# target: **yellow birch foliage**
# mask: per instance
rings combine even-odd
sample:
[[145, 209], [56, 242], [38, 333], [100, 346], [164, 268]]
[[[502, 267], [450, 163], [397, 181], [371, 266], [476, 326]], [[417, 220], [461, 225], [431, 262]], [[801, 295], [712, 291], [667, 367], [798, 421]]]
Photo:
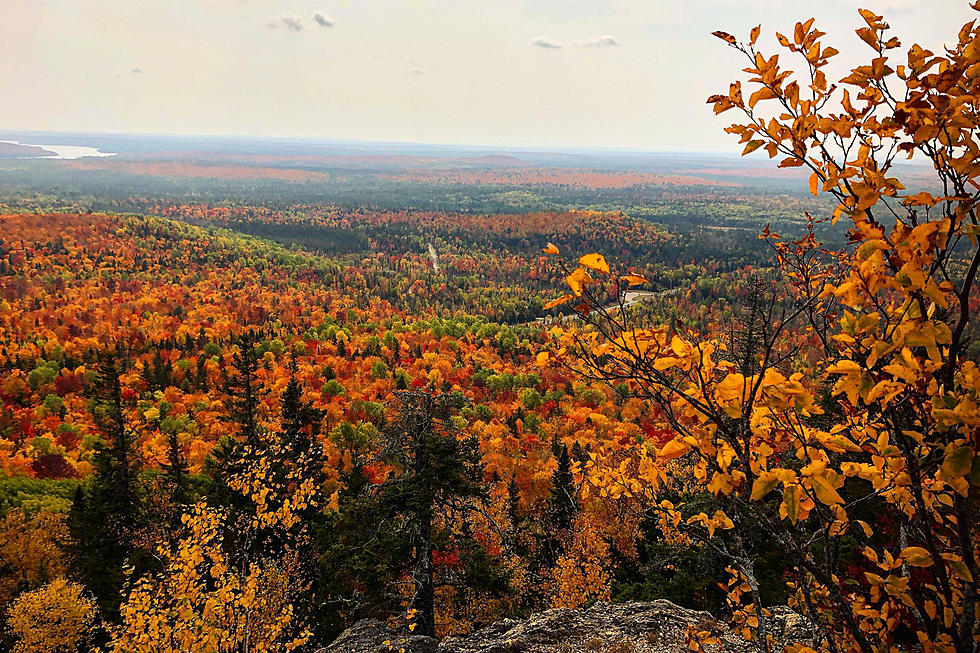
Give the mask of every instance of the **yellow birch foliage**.
[[88, 650], [86, 646], [96, 619], [97, 611], [94, 600], [84, 595], [82, 586], [59, 579], [37, 589], [23, 593], [12, 603], [7, 616], [7, 623], [15, 642], [12, 653], [72, 653]]
[[290, 637], [293, 615], [291, 599], [295, 590], [291, 559], [258, 561], [243, 569], [231, 567], [221, 542], [222, 515], [217, 511], [201, 503], [182, 519], [187, 532], [173, 551], [163, 546], [159, 552], [167, 567], [160, 574], [142, 579], [135, 586], [121, 609], [123, 625], [113, 644], [113, 650], [122, 653], [232, 652], [241, 650], [270, 651], [294, 650], [305, 642], [305, 638], [294, 639]]
[[[762, 148], [783, 167], [808, 167], [810, 190], [837, 199], [833, 221], [847, 215], [853, 245], [839, 252], [824, 252], [811, 230], [789, 243], [767, 230], [763, 233], [777, 253], [793, 307], [774, 315], [760, 344], [757, 373], [743, 374], [721, 340], [665, 328], [642, 328], [608, 312], [598, 289], [625, 282], [588, 254], [574, 270], [558, 259], [587, 327], [555, 329], [555, 353], [594, 378], [629, 381], [634, 394], [661, 406], [676, 434], [635, 479], [616, 479], [617, 491], [646, 496], [665, 524], [703, 541], [719, 541], [733, 560], [729, 590], [738, 627], [767, 651], [772, 637], [739, 529], [750, 523], [769, 532], [793, 569], [791, 606], [809, 615], [828, 650], [895, 651], [900, 625], [912, 632], [925, 651], [974, 651], [980, 644], [978, 497], [980, 493], [980, 367], [965, 357], [968, 331], [976, 326], [980, 181], [980, 27], [967, 22], [940, 55], [913, 44], [904, 53], [882, 17], [863, 9], [857, 36], [873, 50], [872, 59], [832, 85], [823, 70], [838, 50], [824, 45], [813, 19], [797, 24], [791, 35], [776, 34], [779, 45], [802, 63], [800, 74], [784, 67], [779, 55], [757, 51], [758, 27], [745, 43], [722, 31], [714, 34], [746, 57], [750, 79], [708, 99], [717, 113], [736, 109], [746, 120], [726, 129], [741, 138], [746, 153]], [[671, 460], [688, 463], [700, 488], [714, 494], [723, 510], [682, 519], [679, 507], [657, 496], [669, 478]], [[811, 374], [789, 372], [776, 343], [790, 332], [801, 342], [820, 342], [820, 361]], [[926, 162], [934, 169], [933, 192], [906, 188], [894, 170], [895, 159], [907, 156]], [[862, 546], [859, 577], [849, 577], [837, 552], [846, 537]], [[822, 383], [832, 388], [832, 411], [824, 411], [815, 398]], [[869, 509], [886, 518], [879, 523], [853, 516]], [[593, 481], [609, 493], [609, 477], [597, 474]]]
[[22, 510], [13, 509], [8, 512], [0, 526], [0, 560], [6, 572], [0, 579], [0, 605], [6, 606], [18, 591], [36, 588], [51, 580], [63, 577], [68, 566], [63, 551], [68, 546], [70, 537], [64, 516], [60, 514], [42, 511], [29, 518]]

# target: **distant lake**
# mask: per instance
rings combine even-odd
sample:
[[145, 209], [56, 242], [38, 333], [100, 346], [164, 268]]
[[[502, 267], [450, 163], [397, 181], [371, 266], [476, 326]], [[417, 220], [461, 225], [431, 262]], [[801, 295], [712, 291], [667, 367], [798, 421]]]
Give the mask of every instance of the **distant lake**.
[[27, 158], [64, 159], [76, 159], [84, 157], [104, 157], [117, 155], [113, 153], [103, 152], [96, 148], [84, 146], [56, 145], [32, 143], [27, 143], [16, 141], [0, 141], [1, 142], [19, 145], [39, 147], [43, 149], [54, 153], [54, 156], [32, 157], [23, 157]]

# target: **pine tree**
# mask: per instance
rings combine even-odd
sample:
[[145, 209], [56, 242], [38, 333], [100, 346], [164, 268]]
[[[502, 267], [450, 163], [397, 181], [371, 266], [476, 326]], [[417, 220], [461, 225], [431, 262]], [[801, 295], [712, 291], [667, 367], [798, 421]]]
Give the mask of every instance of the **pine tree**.
[[508, 514], [511, 525], [515, 525], [520, 520], [520, 492], [517, 484], [515, 471], [512, 475], [507, 485], [508, 499]]
[[[325, 480], [323, 447], [319, 440], [323, 420], [325, 415], [324, 411], [315, 408], [302, 400], [302, 388], [296, 377], [295, 369], [281, 396], [281, 427], [277, 434], [276, 446], [262, 448], [263, 454], [273, 459], [282, 476], [291, 473], [295, 477], [312, 481], [317, 488], [322, 488]], [[301, 512], [304, 516], [304, 523], [313, 520], [322, 508], [324, 501], [322, 494], [318, 494], [311, 502], [309, 508]]]

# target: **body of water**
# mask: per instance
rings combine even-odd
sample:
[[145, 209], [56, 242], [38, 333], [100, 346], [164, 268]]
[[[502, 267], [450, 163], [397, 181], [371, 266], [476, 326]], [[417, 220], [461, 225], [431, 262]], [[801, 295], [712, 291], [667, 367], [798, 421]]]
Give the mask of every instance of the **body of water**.
[[23, 157], [27, 158], [64, 159], [76, 159], [84, 157], [102, 157], [113, 156], [117, 153], [111, 153], [103, 152], [96, 148], [84, 146], [56, 145], [32, 143], [27, 143], [16, 141], [0, 141], [13, 144], [38, 147], [54, 153], [54, 156], [36, 157]]

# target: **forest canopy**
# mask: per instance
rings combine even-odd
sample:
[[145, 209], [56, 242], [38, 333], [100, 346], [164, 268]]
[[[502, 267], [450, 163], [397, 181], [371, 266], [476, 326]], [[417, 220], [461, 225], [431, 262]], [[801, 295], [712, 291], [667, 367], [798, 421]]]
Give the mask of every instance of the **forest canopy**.
[[[4, 623], [0, 648], [12, 651], [301, 651], [321, 649], [360, 619], [378, 619], [400, 636], [385, 645], [396, 652], [413, 636], [444, 638], [552, 608], [660, 599], [712, 613], [759, 651], [975, 651], [980, 644], [980, 429], [977, 324], [980, 221], [980, 27], [967, 22], [939, 53], [900, 42], [883, 17], [862, 8], [856, 33], [869, 55], [836, 81], [826, 71], [838, 52], [812, 18], [775, 37], [780, 52], [762, 51], [760, 25], [743, 38], [714, 32], [746, 67], [729, 89], [707, 99], [749, 156], [767, 155], [773, 166], [721, 169], [703, 160], [574, 165], [501, 157], [419, 157], [189, 152], [0, 164], [0, 602]], [[683, 633], [689, 650], [721, 650], [719, 629], [707, 622]], [[788, 641], [780, 627], [793, 614], [806, 632]]]

